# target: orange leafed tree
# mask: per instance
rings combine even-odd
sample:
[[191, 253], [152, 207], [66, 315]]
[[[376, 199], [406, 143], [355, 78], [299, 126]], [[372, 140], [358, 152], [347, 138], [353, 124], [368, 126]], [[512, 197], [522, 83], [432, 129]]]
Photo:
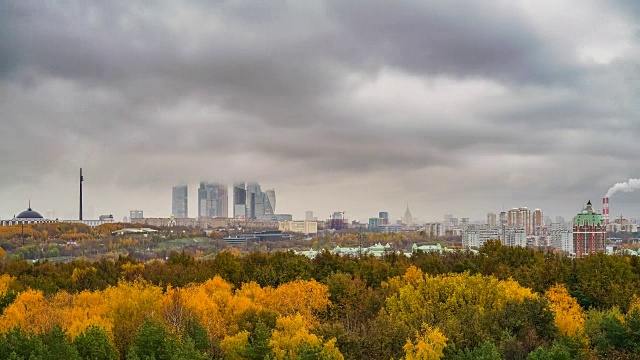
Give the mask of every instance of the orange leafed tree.
[[554, 313], [554, 321], [556, 326], [562, 334], [569, 336], [578, 336], [584, 332], [585, 314], [575, 298], [571, 297], [565, 287], [561, 285], [555, 285], [548, 290], [545, 294]]

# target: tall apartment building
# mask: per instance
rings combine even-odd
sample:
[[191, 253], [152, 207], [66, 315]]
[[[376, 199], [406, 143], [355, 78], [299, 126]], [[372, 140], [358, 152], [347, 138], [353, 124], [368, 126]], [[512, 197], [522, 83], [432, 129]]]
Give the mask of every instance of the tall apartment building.
[[526, 230], [520, 227], [507, 227], [503, 229], [502, 238], [502, 244], [506, 246], [515, 246], [526, 247], [527, 243], [527, 239]]
[[576, 257], [580, 257], [599, 252], [605, 252], [605, 240], [606, 226], [605, 221], [602, 215], [594, 211], [590, 200], [583, 211], [574, 217], [573, 226], [573, 244]]
[[507, 226], [508, 221], [507, 216], [507, 212], [503, 211], [499, 213], [499, 224], [502, 228], [502, 226]]
[[430, 223], [426, 223], [424, 226], [424, 230], [426, 235], [430, 237], [434, 237], [443, 236], [445, 235], [445, 231], [443, 223], [437, 222], [434, 222]]
[[172, 192], [172, 213], [175, 218], [188, 218], [188, 185], [180, 185], [178, 186], [174, 186]]
[[511, 227], [515, 227], [518, 226], [518, 222], [519, 210], [518, 208], [514, 208], [507, 211], [507, 226]]
[[532, 211], [525, 207], [518, 208], [514, 208], [508, 211], [506, 215], [507, 219], [505, 226], [524, 229], [526, 235], [531, 235], [536, 234], [542, 228], [543, 222], [543, 215], [542, 210], [538, 209]]
[[487, 215], [487, 225], [491, 227], [496, 227], [497, 225], [497, 217], [495, 213], [491, 212], [490, 211]]
[[198, 217], [206, 217], [211, 218], [215, 217], [228, 218], [228, 190], [226, 185], [215, 183], [201, 182], [198, 191]]
[[143, 210], [130, 210], [130, 215], [129, 219], [140, 219], [144, 218]]
[[531, 219], [531, 229], [534, 235], [540, 235], [541, 230], [544, 225], [544, 217], [543, 213], [541, 209], [536, 209], [532, 212]]
[[568, 228], [566, 224], [564, 222], [560, 223], [552, 223], [550, 226], [550, 245], [554, 248], [561, 251], [565, 252], [569, 254], [574, 253], [573, 240], [573, 236], [572, 229]]
[[501, 236], [500, 229], [487, 226], [469, 225], [463, 230], [462, 236], [462, 246], [466, 248], [479, 248], [483, 246], [487, 241], [494, 240], [501, 240]]

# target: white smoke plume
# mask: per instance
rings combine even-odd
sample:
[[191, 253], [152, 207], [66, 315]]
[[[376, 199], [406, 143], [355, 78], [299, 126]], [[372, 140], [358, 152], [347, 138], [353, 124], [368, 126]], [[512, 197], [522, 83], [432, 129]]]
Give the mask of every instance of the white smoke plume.
[[630, 179], [626, 182], [617, 183], [608, 190], [605, 196], [607, 198], [611, 197], [618, 192], [632, 192], [637, 189], [640, 189], [640, 179]]

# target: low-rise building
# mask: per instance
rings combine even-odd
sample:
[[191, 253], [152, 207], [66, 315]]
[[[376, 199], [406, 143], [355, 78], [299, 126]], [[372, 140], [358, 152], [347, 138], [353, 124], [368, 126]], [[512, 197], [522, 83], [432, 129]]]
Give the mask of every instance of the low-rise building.
[[318, 223], [315, 221], [280, 221], [278, 227], [280, 231], [286, 232], [290, 232], [306, 234], [318, 234]]

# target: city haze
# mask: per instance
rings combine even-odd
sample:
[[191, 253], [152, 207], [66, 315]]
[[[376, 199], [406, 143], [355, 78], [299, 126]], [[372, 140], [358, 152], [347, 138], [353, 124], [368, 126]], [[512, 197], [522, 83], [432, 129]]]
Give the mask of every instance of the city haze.
[[[126, 0], [46, 3], [4, 0], [0, 4], [0, 217], [9, 218], [31, 205], [37, 211], [55, 210], [56, 217], [72, 219], [78, 216], [78, 168], [84, 168], [85, 219], [111, 213], [118, 221], [133, 209], [143, 209], [146, 217], [167, 217], [171, 212], [171, 190], [177, 184], [189, 184], [189, 214], [197, 214], [197, 188], [200, 181], [227, 183], [231, 205], [233, 181], [254, 181], [277, 192], [278, 211], [302, 220], [307, 209], [322, 220], [335, 211], [345, 211], [347, 219], [362, 220], [388, 210], [391, 219], [400, 219], [408, 203], [414, 217], [426, 221], [441, 220], [445, 213], [482, 220], [487, 212], [523, 206], [544, 209], [546, 215], [572, 217], [591, 199], [596, 207], [612, 185], [640, 176], [637, 157], [640, 152], [640, 70], [640, 7], [636, 1], [567, 1], [406, 1], [156, 2], [142, 6]], [[619, 192], [611, 198], [611, 216], [637, 217], [640, 192]]]

